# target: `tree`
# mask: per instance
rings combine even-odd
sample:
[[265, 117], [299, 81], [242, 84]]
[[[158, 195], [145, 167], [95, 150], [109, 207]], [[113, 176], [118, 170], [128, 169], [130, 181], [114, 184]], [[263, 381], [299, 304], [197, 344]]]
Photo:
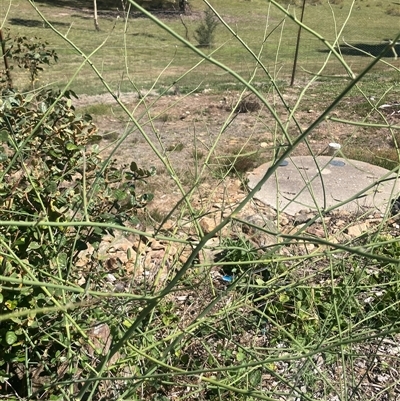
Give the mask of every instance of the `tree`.
[[197, 41], [199, 47], [211, 47], [213, 44], [215, 36], [215, 31], [218, 25], [218, 21], [213, 12], [209, 7], [205, 12], [204, 17], [202, 21], [195, 31], [195, 38]]
[[186, 14], [188, 5], [188, 1], [186, 0], [179, 0], [179, 11], [180, 9], [181, 13]]
[[96, 31], [99, 31], [100, 30], [98, 22], [97, 7], [97, 0], [93, 0], [94, 6], [94, 24]]

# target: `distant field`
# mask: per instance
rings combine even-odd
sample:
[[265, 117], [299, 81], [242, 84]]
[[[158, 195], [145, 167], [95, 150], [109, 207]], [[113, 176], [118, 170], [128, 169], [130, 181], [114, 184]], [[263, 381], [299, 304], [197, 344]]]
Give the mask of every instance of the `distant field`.
[[[200, 61], [199, 57], [148, 19], [132, 11], [125, 28], [123, 12], [115, 10], [99, 10], [101, 32], [95, 32], [90, 8], [58, 6], [49, 1], [36, 2], [39, 9], [61, 34], [68, 34], [68, 38], [79, 48], [87, 54], [101, 46], [91, 58], [92, 61], [115, 90], [130, 91], [133, 83], [139, 88], [149, 88], [157, 80], [156, 87], [172, 84], [178, 77]], [[297, 25], [281, 11], [267, 1], [256, 0], [248, 1], [238, 0], [232, 1], [221, 0], [212, 2], [221, 16], [255, 53], [261, 55], [262, 62], [276, 79], [287, 80], [291, 73], [298, 29]], [[378, 53], [383, 48], [382, 39], [394, 37], [399, 30], [399, 16], [389, 15], [382, 1], [368, 0], [355, 1], [346, 0], [340, 5], [330, 5], [324, 0], [319, 6], [307, 5], [303, 22], [332, 44], [339, 35], [339, 41], [360, 45], [368, 52]], [[65, 85], [82, 62], [82, 57], [65, 41], [48, 27], [44, 27], [39, 16], [27, 0], [13, 0], [7, 14], [9, 3], [3, 1], [0, 6], [3, 26], [10, 28], [12, 33], [45, 38], [59, 55], [59, 64], [48, 69], [40, 84], [52, 83], [57, 86]], [[214, 58], [230, 67], [247, 79], [253, 73], [255, 62], [227, 29], [221, 23], [217, 30]], [[311, 33], [302, 31], [297, 77], [317, 71], [326, 59], [327, 47]], [[233, 80], [227, 73], [204, 63], [180, 81], [181, 90], [192, 90], [198, 86], [218, 88], [231, 87]], [[85, 66], [79, 73], [72, 87], [79, 93], [98, 93], [105, 91], [89, 66]], [[194, 31], [200, 22], [205, 5], [199, 0], [194, 0], [190, 2], [192, 13], [183, 17], [191, 43], [195, 44]], [[356, 73], [369, 61], [368, 57], [353, 54], [353, 49], [346, 49], [345, 60]], [[158, 14], [161, 20], [184, 37], [185, 29], [178, 14]], [[345, 73], [343, 68], [332, 56], [325, 70], [326, 75], [341, 75]], [[258, 71], [255, 81], [263, 84], [266, 80], [264, 72]], [[300, 7], [289, 7], [290, 13], [300, 17]], [[347, 18], [347, 23], [342, 33], [338, 34]], [[264, 35], [268, 36], [261, 51]], [[394, 64], [400, 66], [399, 60]]]

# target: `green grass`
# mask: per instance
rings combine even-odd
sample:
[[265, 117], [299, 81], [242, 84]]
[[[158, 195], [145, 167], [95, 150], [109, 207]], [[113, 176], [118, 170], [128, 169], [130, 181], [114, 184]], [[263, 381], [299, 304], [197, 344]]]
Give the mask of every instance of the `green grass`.
[[[160, 28], [151, 23], [145, 18], [130, 18], [127, 24], [126, 44], [121, 37], [125, 27], [121, 11], [119, 20], [115, 11], [100, 17], [101, 32], [95, 32], [90, 10], [75, 9], [50, 6], [48, 2], [36, 3], [43, 15], [84, 52], [89, 53], [101, 46], [90, 58], [114, 90], [134, 91], [131, 81], [140, 89], [150, 87], [158, 76], [157, 85], [172, 85], [177, 77], [199, 62], [199, 58]], [[261, 47], [266, 24], [268, 37], [261, 55], [264, 64], [276, 78], [288, 79], [292, 69], [297, 31], [297, 26], [281, 12], [274, 7], [268, 8], [268, 2], [255, 0], [250, 2], [240, 1], [220, 1], [216, 7], [221, 16], [229, 22], [235, 21], [234, 28], [248, 46], [257, 54]], [[48, 28], [44, 28], [28, 1], [14, 0], [3, 26], [12, 28], [12, 33], [43, 37], [49, 42], [49, 48], [55, 48], [60, 58], [60, 64], [48, 69], [40, 84], [64, 85], [78, 69], [82, 59], [69, 45]], [[382, 39], [393, 37], [398, 26], [396, 16], [388, 15], [378, 1], [370, 0], [368, 8], [364, 2], [356, 2], [353, 12], [340, 38], [352, 43], [379, 43]], [[311, 29], [316, 29], [323, 38], [333, 43], [337, 32], [348, 15], [351, 1], [347, 0], [341, 5], [328, 6], [327, 2], [314, 6], [307, 6], [304, 21]], [[247, 79], [255, 66], [244, 49], [225, 27], [219, 23], [213, 56]], [[303, 69], [315, 72], [324, 61], [326, 47], [307, 32], [302, 32], [297, 79], [304, 79]], [[227, 74], [214, 66], [201, 65], [179, 82], [181, 86], [193, 89], [199, 85], [223, 86], [234, 80]], [[90, 67], [85, 66], [74, 81], [74, 89], [79, 93], [100, 93], [105, 91]], [[199, 22], [200, 12], [206, 7], [198, 0], [190, 2], [193, 13], [192, 18], [183, 16], [189, 29], [191, 42], [195, 44], [193, 33]], [[345, 60], [357, 73], [369, 62], [367, 57], [345, 56]], [[178, 34], [185, 36], [185, 30], [178, 17], [159, 17]], [[332, 56], [325, 72], [335, 74], [346, 73]], [[290, 12], [299, 17], [300, 8], [290, 8]], [[260, 71], [254, 81], [266, 79]], [[0, 6], [4, 16], [7, 9], [7, 3]]]
[[104, 115], [111, 114], [111, 109], [110, 105], [104, 104], [93, 104], [80, 108], [79, 111], [80, 113], [94, 115]]

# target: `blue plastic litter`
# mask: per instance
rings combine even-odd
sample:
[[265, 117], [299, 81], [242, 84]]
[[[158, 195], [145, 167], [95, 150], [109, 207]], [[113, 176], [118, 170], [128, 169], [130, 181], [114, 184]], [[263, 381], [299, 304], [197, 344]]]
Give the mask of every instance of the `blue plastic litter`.
[[233, 280], [233, 276], [225, 275], [223, 277], [222, 275], [222, 280], [226, 282], [232, 282]]
[[279, 166], [282, 166], [283, 167], [288, 165], [288, 161], [287, 160], [283, 160], [280, 164], [279, 162]]

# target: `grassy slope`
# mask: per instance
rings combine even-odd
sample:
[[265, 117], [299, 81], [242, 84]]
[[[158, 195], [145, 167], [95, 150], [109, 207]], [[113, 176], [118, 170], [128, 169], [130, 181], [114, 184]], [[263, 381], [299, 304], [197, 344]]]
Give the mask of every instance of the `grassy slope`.
[[[262, 44], [266, 23], [269, 36], [262, 54], [263, 61], [273, 74], [277, 70], [282, 78], [287, 78], [291, 71], [297, 30], [297, 26], [288, 18], [277, 29], [273, 31], [284, 18], [283, 13], [265, 1], [223, 1], [212, 2], [220, 14], [257, 54]], [[116, 20], [117, 12], [100, 14], [101, 33], [94, 32], [90, 9], [82, 10], [49, 6], [45, 3], [37, 3], [42, 13], [76, 44], [79, 48], [88, 53], [105, 43], [91, 59], [115, 89], [120, 85], [123, 90], [132, 90], [125, 68], [124, 45], [124, 23], [122, 19]], [[200, 59], [148, 20], [143, 18], [134, 18], [129, 21], [126, 37], [126, 60], [129, 67], [129, 75], [139, 87], [149, 87], [167, 65], [172, 62], [159, 80], [169, 85], [181, 74]], [[64, 85], [76, 70], [82, 60], [70, 46], [49, 29], [45, 29], [39, 22], [39, 18], [26, 0], [14, 0], [5, 24], [12, 32], [45, 38], [49, 43], [49, 47], [57, 49], [61, 64], [50, 69], [43, 83], [54, 82], [58, 85]], [[356, 2], [352, 15], [341, 37], [352, 43], [357, 42], [375, 43], [395, 35], [398, 28], [397, 17], [387, 15], [379, 1]], [[352, 1], [346, 0], [343, 6], [330, 6], [324, 1], [320, 6], [307, 6], [304, 18], [305, 23], [331, 42], [347, 17]], [[214, 56], [248, 78], [254, 67], [254, 62], [226, 29], [220, 25], [217, 34], [217, 45], [224, 45]], [[303, 31], [298, 66], [315, 72], [326, 57], [324, 45], [309, 33]], [[231, 80], [226, 74], [210, 66], [202, 66], [182, 81], [182, 85], [192, 88], [201, 83], [215, 86]], [[85, 66], [73, 85], [78, 93], [96, 93], [104, 91], [89, 68]], [[199, 22], [200, 12], [205, 7], [200, 0], [191, 1], [193, 15], [184, 17], [191, 41], [195, 43], [193, 33]], [[184, 37], [185, 31], [179, 18], [164, 18], [164, 22]], [[348, 56], [347, 60], [357, 72], [369, 59], [365, 57]], [[326, 72], [343, 74], [343, 69], [333, 60]], [[1, 4], [2, 14], [5, 15], [7, 4]], [[300, 8], [290, 10], [299, 17]], [[261, 73], [258, 79], [264, 79]]]

